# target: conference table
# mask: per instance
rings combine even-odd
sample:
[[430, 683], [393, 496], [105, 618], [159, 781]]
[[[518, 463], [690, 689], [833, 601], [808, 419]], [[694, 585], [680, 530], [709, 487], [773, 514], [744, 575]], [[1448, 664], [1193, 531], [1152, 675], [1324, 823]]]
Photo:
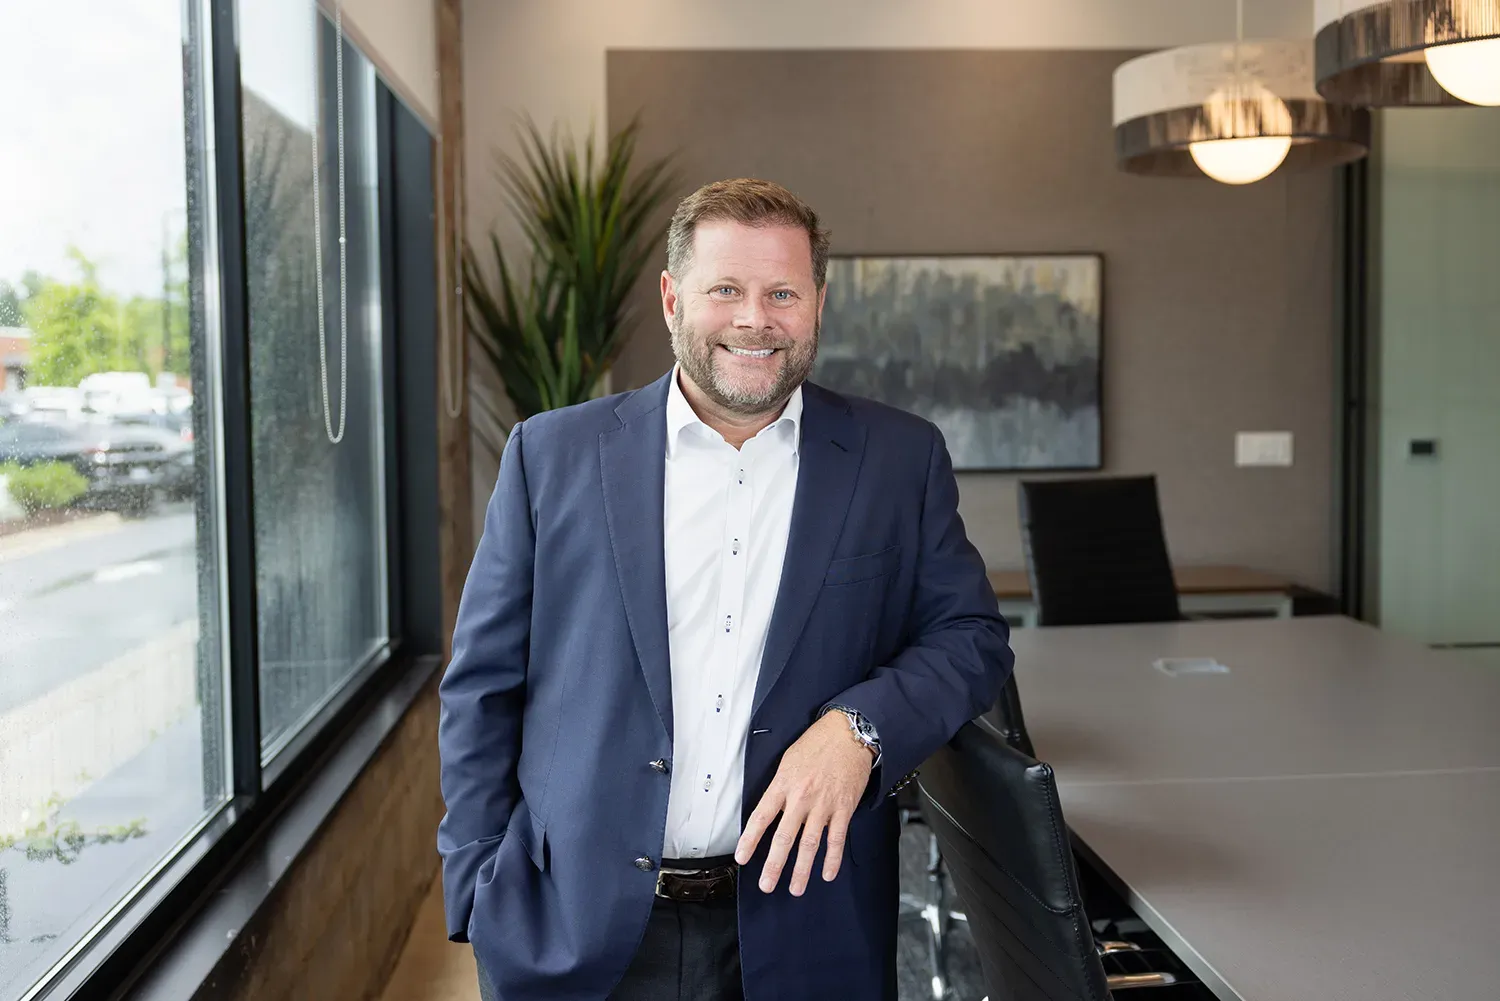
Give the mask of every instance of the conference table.
[[1083, 856], [1096, 862], [1148, 924], [1223, 1001], [1492, 1001], [1500, 996], [1500, 951], [1494, 937], [1500, 879], [1500, 672], [1461, 653], [1436, 652], [1347, 618], [1333, 616], [1015, 630], [1016, 682], [1036, 754], [1055, 768], [1063, 810]]

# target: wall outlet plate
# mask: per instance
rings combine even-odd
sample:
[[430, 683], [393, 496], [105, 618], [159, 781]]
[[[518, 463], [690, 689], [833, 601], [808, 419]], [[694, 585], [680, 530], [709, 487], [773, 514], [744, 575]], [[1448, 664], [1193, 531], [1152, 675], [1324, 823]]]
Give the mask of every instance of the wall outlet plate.
[[1236, 434], [1235, 449], [1235, 461], [1237, 466], [1268, 466], [1287, 467], [1293, 465], [1293, 437], [1291, 432], [1240, 432]]

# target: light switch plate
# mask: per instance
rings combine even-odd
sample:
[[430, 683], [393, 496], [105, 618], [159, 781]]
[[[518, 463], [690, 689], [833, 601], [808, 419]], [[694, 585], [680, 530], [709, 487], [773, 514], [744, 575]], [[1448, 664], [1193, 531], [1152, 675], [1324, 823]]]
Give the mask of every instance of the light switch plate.
[[1293, 437], [1291, 432], [1240, 432], [1236, 434], [1235, 459], [1237, 466], [1291, 466], [1293, 462]]

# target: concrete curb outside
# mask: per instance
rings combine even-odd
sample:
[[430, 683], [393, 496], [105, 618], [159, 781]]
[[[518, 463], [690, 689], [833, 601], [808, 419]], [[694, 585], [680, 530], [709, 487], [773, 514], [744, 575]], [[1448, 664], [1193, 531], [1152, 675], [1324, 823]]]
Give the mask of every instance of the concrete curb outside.
[[199, 622], [189, 619], [163, 632], [160, 636], [0, 716], [0, 818], [0, 837], [19, 835], [45, 818], [45, 803], [53, 795], [70, 800], [134, 756], [193, 707], [196, 700], [196, 650]]
[[20, 531], [10, 535], [0, 536], [0, 563], [33, 555], [60, 546], [115, 531], [123, 526], [124, 520], [119, 514], [110, 512], [78, 519], [64, 523]]

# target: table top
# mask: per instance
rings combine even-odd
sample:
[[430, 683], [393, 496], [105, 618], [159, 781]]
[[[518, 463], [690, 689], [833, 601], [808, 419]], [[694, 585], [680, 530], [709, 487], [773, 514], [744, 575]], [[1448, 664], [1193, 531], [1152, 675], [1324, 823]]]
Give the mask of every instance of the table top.
[[1125, 884], [1133, 907], [1219, 997], [1247, 1001], [1480, 1001], [1500, 994], [1500, 954], [1489, 931], [1500, 890], [1500, 867], [1494, 860], [1495, 831], [1500, 825], [1500, 769], [1457, 772], [1285, 780], [1065, 786], [1060, 789], [1065, 818], [1081, 840]]
[[[1500, 671], [1458, 654], [1436, 652], [1342, 616], [1281, 619], [1233, 619], [1145, 625], [1019, 629], [1012, 632], [1017, 684], [1028, 731], [1037, 750], [1066, 780], [1139, 782], [1326, 774], [1361, 774], [1500, 766]], [[1228, 673], [1170, 676], [1152, 665], [1158, 658], [1207, 657], [1226, 665]]]
[[[1463, 656], [1437, 653], [1342, 617], [1016, 630], [1017, 685], [1036, 752], [1056, 769], [1065, 817], [1083, 844], [1120, 882], [1138, 911], [1220, 997], [1240, 1001], [1409, 1001], [1493, 997], [1500, 978], [1500, 956], [1485, 934], [1500, 887], [1493, 847], [1500, 822], [1500, 672]], [[1217, 657], [1230, 671], [1172, 677], [1152, 665], [1161, 656]]]
[[[1295, 582], [1287, 577], [1240, 566], [1189, 565], [1174, 567], [1174, 576], [1180, 593], [1204, 595], [1277, 592], [1282, 594], [1295, 586]], [[991, 570], [988, 575], [992, 587], [998, 598], [1027, 600], [1032, 597], [1028, 576], [1024, 569]]]

